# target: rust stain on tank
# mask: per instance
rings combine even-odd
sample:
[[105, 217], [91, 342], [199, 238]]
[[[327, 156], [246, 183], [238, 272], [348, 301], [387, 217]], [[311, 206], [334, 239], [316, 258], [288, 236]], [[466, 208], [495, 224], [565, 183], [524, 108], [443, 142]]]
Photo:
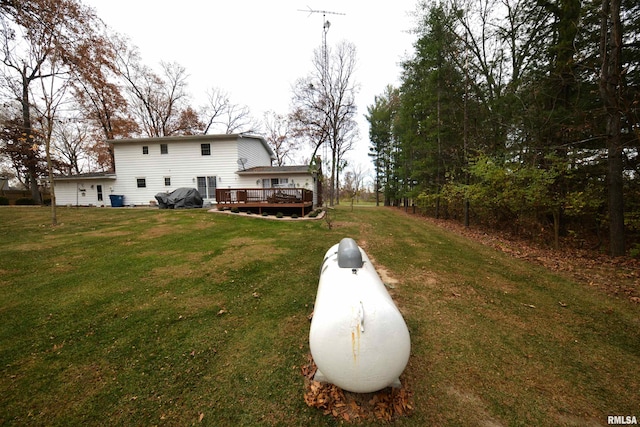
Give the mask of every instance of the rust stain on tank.
[[360, 341], [361, 335], [360, 330], [357, 326], [354, 333], [353, 329], [351, 332], [352, 350], [354, 364], [355, 363], [357, 362], [357, 358], [360, 351]]

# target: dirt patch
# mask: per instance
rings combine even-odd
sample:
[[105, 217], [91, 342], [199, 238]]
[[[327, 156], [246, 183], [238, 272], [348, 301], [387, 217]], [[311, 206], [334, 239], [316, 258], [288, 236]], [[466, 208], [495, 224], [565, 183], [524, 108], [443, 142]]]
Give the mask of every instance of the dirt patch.
[[384, 266], [376, 262], [372, 255], [367, 252], [367, 240], [359, 240], [358, 244], [367, 254], [371, 262], [384, 284], [390, 287], [392, 287], [399, 283], [399, 280], [392, 276], [388, 269]]
[[394, 286], [400, 282], [396, 278], [392, 277], [390, 273], [384, 266], [379, 265], [375, 268], [384, 284], [390, 286]]
[[501, 427], [504, 425], [497, 420], [493, 419], [485, 408], [485, 406], [481, 399], [473, 394], [449, 385], [446, 389], [447, 394], [454, 398], [458, 403], [460, 405], [471, 409], [476, 415], [476, 420], [481, 427]]
[[175, 232], [175, 227], [171, 225], [165, 224], [161, 224], [163, 225], [158, 225], [151, 228], [145, 231], [144, 234], [140, 235], [140, 240], [148, 240], [165, 236]]

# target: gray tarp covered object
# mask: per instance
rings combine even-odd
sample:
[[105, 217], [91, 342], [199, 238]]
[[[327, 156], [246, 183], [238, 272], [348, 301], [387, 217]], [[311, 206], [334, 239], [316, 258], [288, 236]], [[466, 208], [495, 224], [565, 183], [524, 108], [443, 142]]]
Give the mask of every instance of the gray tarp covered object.
[[203, 200], [199, 192], [194, 188], [179, 188], [169, 193], [159, 193], [155, 195], [155, 197], [161, 209], [188, 208], [202, 208], [203, 204]]

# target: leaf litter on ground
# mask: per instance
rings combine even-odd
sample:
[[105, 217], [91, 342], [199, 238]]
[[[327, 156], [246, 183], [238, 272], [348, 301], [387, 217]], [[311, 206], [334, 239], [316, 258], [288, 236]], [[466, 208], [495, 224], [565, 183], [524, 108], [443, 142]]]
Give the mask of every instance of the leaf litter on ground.
[[371, 393], [356, 393], [345, 391], [333, 384], [323, 383], [313, 380], [317, 367], [309, 353], [307, 364], [301, 367], [301, 372], [305, 379], [305, 387], [304, 400], [307, 405], [322, 410], [324, 414], [349, 423], [357, 423], [369, 420], [377, 420], [390, 422], [398, 418], [410, 415], [413, 411], [413, 394], [406, 384], [399, 388], [388, 387], [382, 390]]

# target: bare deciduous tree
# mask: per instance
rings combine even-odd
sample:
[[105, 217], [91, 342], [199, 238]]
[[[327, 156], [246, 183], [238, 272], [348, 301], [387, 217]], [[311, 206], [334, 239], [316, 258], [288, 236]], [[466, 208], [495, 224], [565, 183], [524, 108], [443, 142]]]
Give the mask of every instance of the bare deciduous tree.
[[132, 48], [119, 57], [119, 71], [127, 83], [132, 111], [143, 133], [149, 137], [160, 137], [181, 134], [183, 113], [188, 109], [187, 76], [186, 68], [177, 63], [171, 63], [161, 62], [162, 75], [159, 75], [149, 67], [140, 63], [138, 52]]
[[354, 203], [357, 203], [363, 189], [363, 183], [367, 172], [363, 168], [362, 164], [357, 164], [352, 166], [345, 172], [344, 179], [343, 191], [350, 200], [352, 209], [353, 210]]
[[314, 70], [310, 75], [297, 81], [294, 88], [293, 101], [293, 110], [290, 117], [296, 135], [308, 138], [314, 144], [314, 152], [311, 158], [315, 158], [317, 152], [323, 144], [328, 144], [331, 155], [330, 163], [329, 202], [332, 206], [338, 195], [338, 176], [340, 168], [344, 165], [344, 154], [352, 148], [353, 141], [358, 137], [355, 97], [358, 89], [354, 79], [356, 60], [356, 50], [354, 44], [343, 42], [326, 54], [319, 49], [315, 51], [313, 63]]
[[54, 145], [61, 162], [65, 165], [67, 174], [79, 174], [84, 171], [83, 162], [88, 160], [89, 155], [92, 151], [90, 143], [92, 137], [90, 129], [85, 120], [78, 118], [69, 118], [71, 119], [60, 121], [53, 131], [54, 137]]
[[48, 77], [40, 79], [40, 92], [41, 104], [36, 106], [38, 113], [40, 126], [44, 141], [47, 170], [51, 200], [51, 220], [53, 226], [57, 225], [56, 199], [54, 174], [55, 170], [54, 165], [54, 160], [51, 153], [53, 134], [56, 126], [57, 112], [60, 107], [64, 102], [69, 85], [69, 81], [63, 70], [59, 69], [62, 63], [53, 54], [49, 59]]
[[105, 34], [101, 44], [97, 42], [87, 47], [85, 54], [86, 59], [101, 65], [91, 72], [86, 72], [81, 69], [72, 70], [78, 76], [71, 81], [75, 98], [78, 104], [78, 109], [82, 117], [93, 124], [100, 131], [92, 133], [91, 137], [94, 141], [93, 149], [90, 150], [99, 166], [105, 170], [114, 170], [113, 148], [106, 141], [121, 137], [129, 137], [139, 133], [140, 129], [130, 112], [129, 103], [123, 94], [124, 90], [118, 67], [118, 52], [127, 51], [127, 46], [131, 42], [117, 34]]
[[214, 87], [207, 91], [207, 102], [200, 110], [200, 116], [204, 123], [202, 134], [206, 134], [212, 131], [216, 131], [227, 134], [236, 133], [251, 133], [259, 131], [259, 127], [252, 116], [248, 107], [232, 103], [227, 92], [219, 88]]
[[276, 113], [272, 111], [267, 111], [264, 115], [263, 119], [266, 135], [266, 139], [272, 148], [276, 156], [276, 162], [277, 166], [283, 166], [288, 162], [293, 160], [293, 155], [299, 148], [299, 144], [297, 139], [293, 137], [289, 124], [288, 118]]
[[0, 40], [2, 50], [0, 56], [2, 79], [0, 88], [21, 106], [19, 125], [24, 136], [22, 143], [26, 148], [22, 151], [27, 154], [25, 161], [29, 186], [34, 200], [39, 203], [41, 199], [38, 187], [39, 174], [36, 157], [40, 150], [39, 143], [43, 141], [37, 138], [34, 125], [38, 118], [33, 116], [37, 106], [44, 107], [39, 111], [45, 111], [46, 97], [41, 98], [45, 86], [37, 87], [37, 82], [54, 77], [54, 71], [60, 78], [53, 89], [57, 91], [60, 85], [67, 84], [72, 75], [98, 75], [104, 63], [103, 59], [106, 54], [100, 47], [104, 45], [104, 37], [97, 31], [103, 26], [92, 9], [86, 7], [76, 0], [34, 0], [29, 2], [19, 1], [0, 2]]

